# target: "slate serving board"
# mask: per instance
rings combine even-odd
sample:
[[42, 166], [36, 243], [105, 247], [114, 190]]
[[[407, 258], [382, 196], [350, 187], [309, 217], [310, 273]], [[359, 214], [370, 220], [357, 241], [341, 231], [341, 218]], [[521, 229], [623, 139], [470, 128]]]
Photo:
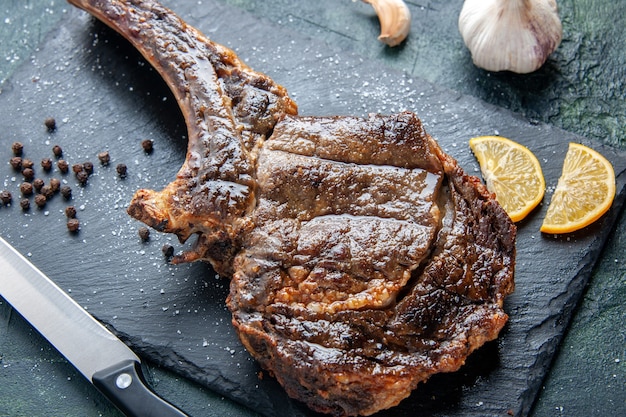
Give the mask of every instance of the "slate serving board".
[[[1, 187], [14, 193], [14, 204], [0, 208], [0, 233], [90, 312], [109, 325], [142, 356], [269, 416], [314, 416], [304, 406], [288, 399], [276, 382], [266, 374], [259, 380], [259, 368], [236, 338], [225, 303], [229, 283], [203, 264], [168, 266], [160, 251], [165, 242], [182, 249], [171, 237], [154, 233], [146, 244], [137, 237], [138, 224], [124, 210], [136, 188], [161, 188], [173, 178], [184, 159], [186, 143], [184, 122], [171, 94], [156, 73], [123, 39], [82, 12], [71, 9], [47, 43], [6, 84], [0, 96], [0, 161], [9, 161], [12, 141], [22, 141], [26, 156], [38, 164], [42, 157], [52, 157], [51, 146], [60, 144], [69, 163], [94, 162], [96, 172], [82, 188], [71, 174], [45, 173], [36, 165], [37, 177], [60, 178], [74, 189], [70, 203], [56, 195], [44, 208], [22, 212], [17, 203], [21, 176], [4, 163], [0, 164]], [[519, 225], [516, 290], [504, 306], [511, 317], [500, 338], [477, 351], [458, 373], [435, 376], [395, 409], [383, 412], [379, 416], [427, 415], [442, 416], [527, 415], [597, 257], [624, 203], [626, 154], [548, 125], [532, 122], [504, 110], [371, 63], [355, 55], [342, 52], [213, 1], [203, 1], [201, 6], [174, 0], [163, 2], [214, 40], [233, 48], [245, 62], [284, 85], [299, 105], [301, 115], [389, 113], [409, 109], [419, 114], [430, 134], [471, 173], [480, 174], [466, 141], [472, 136], [497, 133], [526, 144], [541, 160], [549, 190], [543, 205]], [[600, 151], [614, 164], [619, 192], [613, 208], [601, 221], [578, 233], [558, 237], [541, 235], [539, 228], [570, 141], [582, 142]], [[76, 205], [82, 230], [74, 235], [67, 232], [63, 210], [69, 204]], [[112, 159], [109, 166], [99, 166], [96, 154], [107, 149]], [[53, 115], [59, 127], [53, 132], [46, 131], [42, 120]], [[139, 142], [147, 138], [154, 140], [155, 150], [146, 155]], [[120, 179], [114, 168], [119, 162], [128, 165], [128, 177]]]

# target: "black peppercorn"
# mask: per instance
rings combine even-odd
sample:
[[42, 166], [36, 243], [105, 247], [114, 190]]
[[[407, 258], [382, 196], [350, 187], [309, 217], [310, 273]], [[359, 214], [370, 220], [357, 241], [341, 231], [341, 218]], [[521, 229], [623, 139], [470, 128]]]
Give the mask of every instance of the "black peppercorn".
[[55, 157], [59, 158], [61, 157], [63, 153], [62, 148], [58, 145], [54, 145], [52, 149], [52, 151]]
[[47, 201], [45, 196], [41, 194], [37, 194], [34, 199], [35, 203], [39, 208], [43, 208], [46, 204], [46, 200]]
[[33, 179], [35, 174], [32, 168], [26, 168], [22, 170], [22, 174], [25, 179], [29, 181]]
[[124, 164], [119, 163], [116, 167], [117, 172], [119, 176], [123, 178], [126, 177], [127, 171], [127, 166]]
[[49, 117], [44, 120], [44, 123], [48, 131], [54, 131], [56, 128], [56, 121], [53, 117]]
[[22, 199], [20, 202], [20, 206], [24, 212], [30, 209], [30, 201], [27, 199]]
[[14, 142], [12, 145], [12, 150], [14, 155], [17, 156], [21, 156], [23, 152], [23, 144], [19, 142]]
[[142, 147], [146, 153], [151, 153], [153, 150], [153, 141], [149, 139], [146, 139], [141, 142]]
[[50, 186], [49, 185], [45, 185], [41, 188], [40, 193], [45, 196], [47, 200], [49, 200], [53, 197], [54, 193], [54, 192]]
[[49, 184], [53, 192], [55, 192], [59, 191], [61, 182], [60, 181], [59, 179], [55, 178], [51, 178], [49, 182]]
[[52, 160], [49, 158], [43, 158], [41, 162], [41, 165], [43, 169], [45, 172], [49, 172], [51, 170], [52, 166]]
[[74, 233], [78, 231], [80, 227], [80, 223], [76, 218], [72, 218], [67, 221], [67, 225], [68, 231]]
[[76, 177], [80, 185], [86, 185], [89, 176], [87, 172], [83, 170], [83, 171], [78, 172], [76, 173]]
[[72, 196], [72, 192], [71, 187], [67, 186], [62, 186], [60, 189], [60, 191], [63, 197], [67, 200], [69, 200]]
[[162, 250], [163, 255], [168, 258], [172, 257], [174, 253], [174, 249], [172, 245], [168, 244], [164, 244], [166, 245], [163, 245]]
[[108, 151], [103, 151], [98, 154], [98, 158], [101, 164], [105, 166], [109, 164], [110, 160], [110, 156]]
[[67, 217], [68, 218], [75, 218], [76, 216], [76, 210], [74, 206], [67, 206], [65, 209], [65, 214]]
[[22, 182], [24, 183], [20, 184], [20, 190], [23, 196], [28, 196], [33, 194], [33, 186], [31, 183], [27, 182]]
[[18, 156], [16, 156], [11, 158], [10, 163], [14, 170], [21, 170], [22, 166], [22, 158]]
[[35, 190], [39, 192], [42, 188], [44, 185], [44, 180], [40, 178], [35, 178], [32, 183]]
[[72, 171], [76, 174], [80, 172], [84, 171], [84, 165], [82, 164], [73, 164], [72, 167]]
[[68, 162], [62, 159], [57, 162], [57, 166], [61, 172], [65, 174], [66, 173], [69, 171], [69, 166]]
[[33, 161], [29, 159], [23, 158], [22, 161], [22, 168], [33, 168], [34, 166], [34, 165]]
[[138, 231], [138, 234], [142, 241], [144, 241], [144, 242], [149, 240], [150, 232], [148, 228], [146, 227], [140, 227]]
[[0, 201], [3, 203], [1, 204], [7, 205], [11, 203], [12, 201], [12, 194], [7, 190], [2, 190], [4, 191], [0, 192]]
[[86, 161], [88, 162], [83, 163], [83, 167], [89, 176], [90, 175], [93, 173], [94, 167], [92, 162]]

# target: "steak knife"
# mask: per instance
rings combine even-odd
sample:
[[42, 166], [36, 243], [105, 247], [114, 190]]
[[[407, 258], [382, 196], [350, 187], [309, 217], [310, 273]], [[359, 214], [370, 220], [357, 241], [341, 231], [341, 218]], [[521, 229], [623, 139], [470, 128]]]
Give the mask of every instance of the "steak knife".
[[149, 388], [142, 373], [140, 359], [133, 351], [96, 320], [0, 236], [0, 295], [34, 327], [125, 415], [131, 417], [180, 417], [186, 415], [174, 406], [162, 399]]

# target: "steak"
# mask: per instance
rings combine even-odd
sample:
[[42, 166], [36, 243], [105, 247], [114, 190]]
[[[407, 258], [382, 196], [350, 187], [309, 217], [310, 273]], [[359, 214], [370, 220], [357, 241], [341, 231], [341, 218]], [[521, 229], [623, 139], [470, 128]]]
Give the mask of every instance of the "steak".
[[252, 220], [255, 226], [244, 239], [242, 250], [236, 257], [228, 304], [242, 342], [264, 368], [270, 369], [291, 396], [307, 403], [314, 410], [335, 415], [368, 415], [397, 404], [434, 373], [457, 371], [472, 351], [496, 337], [508, 318], [502, 309], [503, 297], [512, 292], [515, 245], [515, 226], [476, 177], [468, 176], [424, 131], [419, 120], [412, 112], [389, 116], [319, 118], [288, 116], [278, 124], [260, 153], [257, 167], [258, 197]]
[[153, 0], [69, 0], [88, 11], [126, 37], [161, 74], [177, 98], [189, 130], [188, 156], [176, 179], [161, 191], [139, 190], [128, 207], [129, 214], [162, 232], [175, 233], [182, 242], [197, 234], [194, 248], [175, 257], [173, 262], [209, 261], [218, 273], [232, 278], [227, 304], [240, 339], [252, 356], [280, 382], [288, 394], [317, 411], [338, 416], [369, 415], [397, 404], [434, 373], [458, 371], [470, 353], [497, 336], [509, 318], [503, 309], [504, 298], [514, 290], [515, 226], [478, 178], [469, 175], [425, 132], [419, 118], [411, 112], [389, 115], [318, 117], [297, 116], [297, 108], [282, 86], [243, 64], [233, 51], [214, 43]]

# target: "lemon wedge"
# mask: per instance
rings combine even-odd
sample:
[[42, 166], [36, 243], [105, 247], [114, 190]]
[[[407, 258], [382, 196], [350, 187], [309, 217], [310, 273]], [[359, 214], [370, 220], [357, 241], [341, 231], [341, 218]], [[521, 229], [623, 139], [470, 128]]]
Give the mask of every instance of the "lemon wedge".
[[496, 195], [496, 199], [514, 222], [518, 222], [524, 218], [542, 201], [545, 191], [545, 182], [540, 163], [532, 152], [526, 147], [507, 138], [496, 136], [482, 136], [470, 139], [469, 145], [477, 159], [488, 190]]
[[557, 234], [568, 233], [584, 228], [599, 219], [612, 205], [616, 191], [614, 170], [610, 162], [603, 156], [593, 149], [577, 143], [570, 143], [563, 165], [561, 177], [559, 179], [540, 230], [545, 233]]

